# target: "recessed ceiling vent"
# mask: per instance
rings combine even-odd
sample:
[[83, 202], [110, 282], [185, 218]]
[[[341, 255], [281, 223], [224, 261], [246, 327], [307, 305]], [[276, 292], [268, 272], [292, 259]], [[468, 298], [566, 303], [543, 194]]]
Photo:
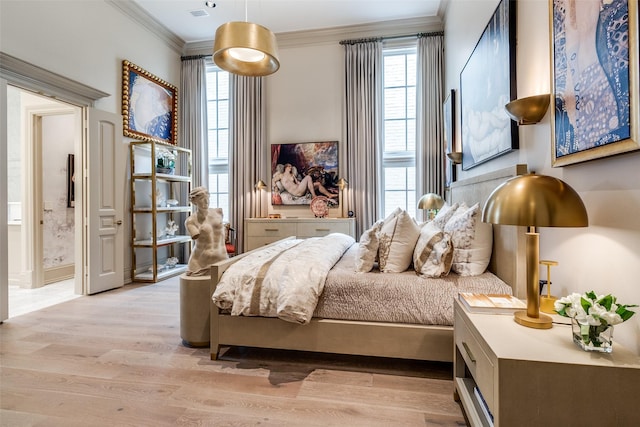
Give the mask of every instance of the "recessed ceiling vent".
[[206, 10], [202, 9], [198, 9], [200, 10], [194, 10], [190, 11], [190, 14], [195, 17], [202, 17], [209, 16], [209, 14]]

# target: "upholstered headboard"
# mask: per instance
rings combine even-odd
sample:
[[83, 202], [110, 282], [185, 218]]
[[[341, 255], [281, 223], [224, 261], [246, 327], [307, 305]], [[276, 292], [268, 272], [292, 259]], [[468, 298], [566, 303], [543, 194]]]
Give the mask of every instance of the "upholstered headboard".
[[[489, 269], [512, 287], [516, 296], [520, 298], [526, 298], [525, 282], [526, 278], [525, 249], [525, 227], [493, 225], [493, 250]], [[448, 203], [464, 202], [470, 206], [478, 201], [481, 210], [492, 191], [503, 182], [510, 178], [528, 173], [527, 165], [521, 164], [464, 180], [457, 181], [451, 184]]]

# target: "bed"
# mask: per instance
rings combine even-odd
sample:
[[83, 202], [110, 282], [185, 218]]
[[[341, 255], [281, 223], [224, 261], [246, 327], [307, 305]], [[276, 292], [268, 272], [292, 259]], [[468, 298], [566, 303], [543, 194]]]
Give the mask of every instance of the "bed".
[[[453, 327], [449, 325], [425, 325], [416, 323], [385, 321], [376, 322], [357, 320], [334, 319], [314, 316], [307, 324], [299, 324], [272, 317], [234, 316], [223, 312], [210, 298], [210, 353], [213, 360], [217, 359], [221, 346], [239, 346], [307, 351], [449, 362], [453, 361]], [[525, 297], [524, 234], [519, 227], [493, 227], [493, 247], [489, 270], [512, 288], [514, 295], [521, 298]], [[450, 203], [464, 201], [468, 204], [478, 202], [481, 206], [494, 188], [507, 179], [527, 172], [527, 165], [516, 165], [509, 168], [453, 183], [447, 198]], [[251, 251], [213, 265], [211, 273], [210, 296], [214, 293], [222, 275], [231, 265], [242, 260]]]

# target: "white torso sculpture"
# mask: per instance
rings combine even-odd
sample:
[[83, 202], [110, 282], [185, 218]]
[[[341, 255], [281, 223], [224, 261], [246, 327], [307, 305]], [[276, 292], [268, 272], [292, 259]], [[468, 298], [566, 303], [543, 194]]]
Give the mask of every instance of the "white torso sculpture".
[[222, 222], [223, 212], [221, 208], [209, 208], [209, 197], [208, 190], [204, 187], [196, 187], [190, 193], [190, 201], [197, 206], [197, 211], [186, 219], [185, 224], [187, 231], [195, 243], [193, 250], [189, 259], [186, 274], [188, 276], [206, 276], [210, 275], [210, 271], [209, 267], [213, 264], [228, 257], [225, 246], [224, 237], [224, 230]]

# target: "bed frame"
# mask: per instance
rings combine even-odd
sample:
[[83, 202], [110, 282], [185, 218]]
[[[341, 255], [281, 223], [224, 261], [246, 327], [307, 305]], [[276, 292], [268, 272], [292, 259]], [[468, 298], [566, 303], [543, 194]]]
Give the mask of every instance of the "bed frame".
[[[308, 325], [300, 325], [274, 318], [233, 316], [220, 313], [218, 307], [210, 300], [210, 347], [212, 360], [216, 360], [221, 346], [239, 346], [307, 351], [449, 362], [453, 361], [453, 327], [392, 323], [354, 321], [313, 318]], [[524, 263], [524, 231], [519, 227], [494, 227], [494, 248], [489, 269], [514, 289], [514, 294], [521, 298], [525, 296], [524, 287], [525, 274]], [[527, 165], [517, 165], [509, 168], [453, 183], [447, 198], [451, 204], [462, 200], [468, 204], [479, 202], [482, 207], [491, 191], [508, 178], [526, 173]], [[246, 254], [243, 254], [212, 265], [210, 292], [211, 296], [221, 276], [228, 267]]]

